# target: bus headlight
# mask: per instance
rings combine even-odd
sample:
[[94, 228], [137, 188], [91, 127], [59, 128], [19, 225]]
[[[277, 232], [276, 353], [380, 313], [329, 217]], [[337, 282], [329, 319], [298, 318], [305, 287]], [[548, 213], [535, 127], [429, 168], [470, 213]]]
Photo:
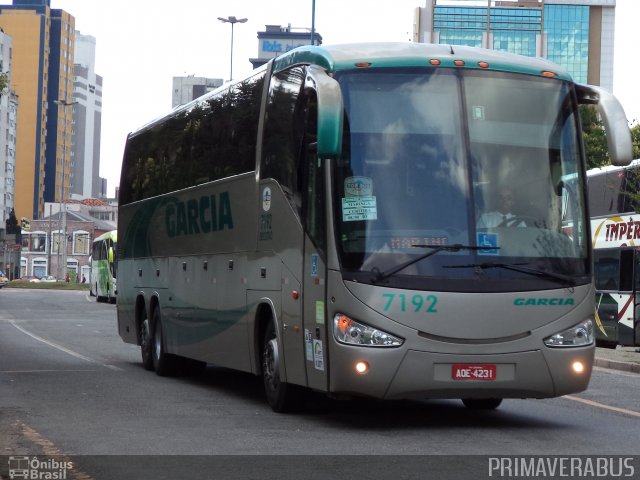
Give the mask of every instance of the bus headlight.
[[341, 343], [355, 345], [377, 347], [396, 347], [401, 345], [405, 341], [388, 333], [356, 321], [343, 314], [335, 314], [333, 324], [333, 331], [335, 339]]
[[593, 319], [588, 319], [570, 328], [548, 337], [544, 340], [545, 345], [549, 347], [573, 347], [591, 345], [594, 341]]

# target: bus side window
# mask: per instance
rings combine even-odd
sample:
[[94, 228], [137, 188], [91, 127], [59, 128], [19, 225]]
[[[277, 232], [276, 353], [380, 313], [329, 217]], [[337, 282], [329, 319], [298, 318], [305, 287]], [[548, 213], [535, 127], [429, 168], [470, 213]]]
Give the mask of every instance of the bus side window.
[[272, 178], [278, 182], [291, 205], [298, 214], [300, 214], [301, 196], [301, 188], [299, 174], [301, 149], [303, 145], [304, 129], [304, 95], [301, 95], [303, 83], [306, 75], [304, 67], [296, 66], [289, 69], [276, 73], [271, 80], [269, 95], [267, 103], [263, 139], [262, 160], [260, 166], [260, 179]]
[[636, 292], [640, 292], [640, 251], [636, 250], [635, 249], [634, 268], [633, 274], [634, 280], [634, 289]]
[[625, 249], [620, 252], [620, 291], [629, 292], [633, 291], [633, 280], [634, 260], [635, 254], [634, 250], [630, 249]]
[[619, 291], [620, 271], [620, 263], [619, 250], [615, 249], [607, 249], [605, 250], [594, 250], [594, 262], [595, 286], [597, 290], [612, 291]]

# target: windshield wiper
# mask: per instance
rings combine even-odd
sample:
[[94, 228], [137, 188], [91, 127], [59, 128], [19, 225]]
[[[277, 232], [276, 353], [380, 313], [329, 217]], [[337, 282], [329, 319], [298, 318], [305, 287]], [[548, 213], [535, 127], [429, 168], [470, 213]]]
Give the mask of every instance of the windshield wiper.
[[563, 274], [540, 270], [523, 266], [519, 263], [515, 264], [494, 262], [485, 262], [487, 263], [482, 263], [462, 265], [452, 265], [442, 267], [444, 268], [473, 268], [482, 269], [501, 268], [539, 277], [553, 280], [564, 285], [575, 286], [576, 282], [574, 278]]
[[[432, 249], [430, 251], [384, 272], [381, 272], [376, 266], [371, 271], [375, 276], [370, 280], [374, 283], [377, 283], [391, 276], [407, 267], [442, 251], [449, 251], [456, 252], [462, 250], [484, 250], [488, 248], [486, 246], [466, 245], [458, 244], [435, 246], [419, 244], [415, 244], [410, 247], [429, 249]], [[490, 247], [496, 249], [500, 247]]]

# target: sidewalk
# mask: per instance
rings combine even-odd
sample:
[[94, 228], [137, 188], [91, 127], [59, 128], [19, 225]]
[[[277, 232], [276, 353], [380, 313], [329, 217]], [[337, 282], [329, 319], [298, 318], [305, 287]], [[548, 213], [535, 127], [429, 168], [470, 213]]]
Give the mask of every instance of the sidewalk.
[[629, 372], [640, 373], [640, 347], [624, 347], [618, 346], [616, 349], [596, 348], [595, 361], [595, 366], [598, 367], [620, 370]]

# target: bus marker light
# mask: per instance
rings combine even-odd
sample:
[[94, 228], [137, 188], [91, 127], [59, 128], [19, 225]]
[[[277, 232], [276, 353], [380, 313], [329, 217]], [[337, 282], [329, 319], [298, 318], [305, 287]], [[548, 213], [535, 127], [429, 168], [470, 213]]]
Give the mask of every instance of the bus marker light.
[[579, 361], [575, 361], [572, 365], [572, 368], [575, 373], [583, 373], [584, 371], [584, 365], [583, 363]]
[[541, 72], [542, 76], [552, 78], [556, 77], [557, 75], [556, 73], [549, 71], [543, 71]]
[[366, 68], [371, 66], [373, 64], [369, 62], [357, 62], [359, 63], [355, 63], [355, 66], [359, 68]]
[[457, 66], [464, 66], [465, 64], [466, 63], [462, 60], [454, 60], [454, 65]]
[[432, 65], [437, 66], [441, 64], [441, 61], [437, 59], [430, 59], [429, 62]]
[[369, 366], [367, 362], [362, 361], [358, 361], [355, 366], [356, 372], [359, 374], [364, 374], [368, 372], [369, 368]]
[[482, 68], [489, 68], [489, 64], [487, 62], [481, 61], [482, 62], [478, 62], [478, 65]]
[[299, 292], [295, 290], [293, 291], [292, 292], [292, 297], [294, 300], [298, 300], [299, 298]]

